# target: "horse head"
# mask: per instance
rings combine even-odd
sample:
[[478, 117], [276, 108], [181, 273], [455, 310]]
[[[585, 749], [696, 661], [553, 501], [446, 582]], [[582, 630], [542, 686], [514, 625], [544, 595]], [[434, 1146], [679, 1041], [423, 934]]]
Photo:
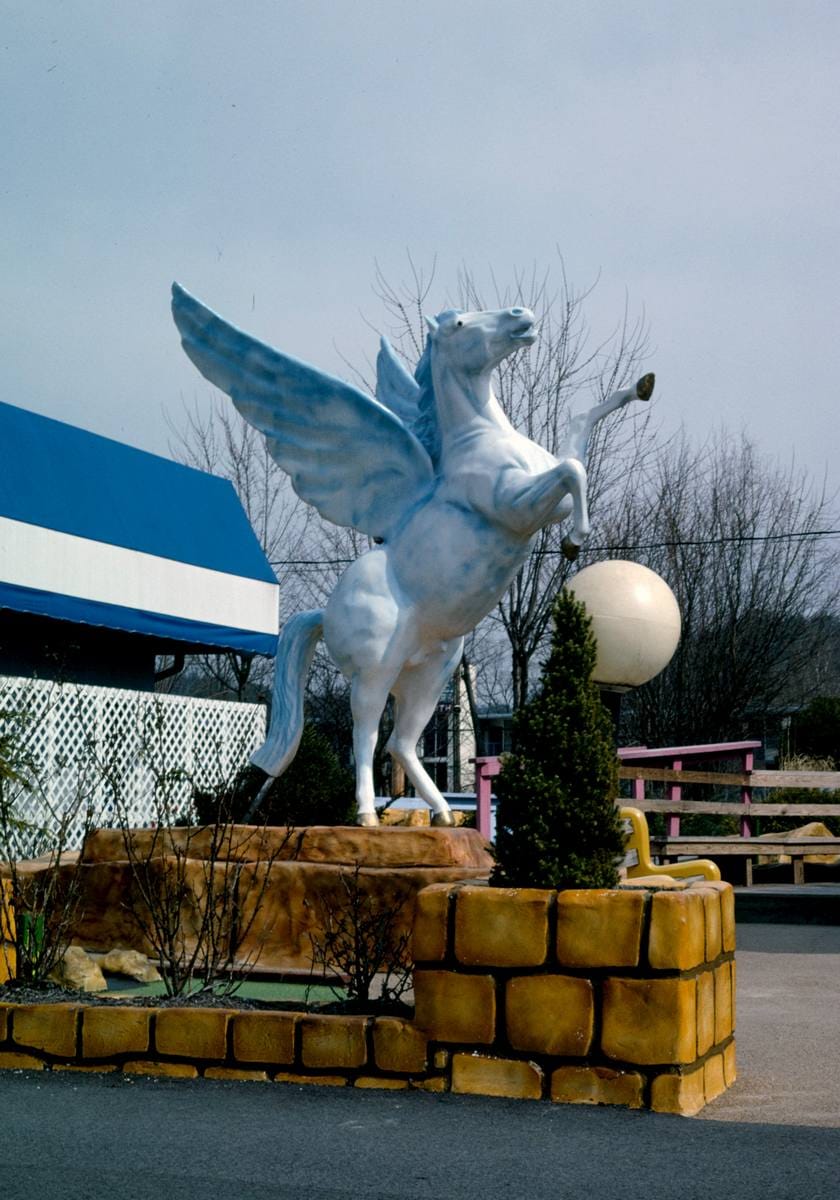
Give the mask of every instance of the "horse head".
[[500, 310], [480, 312], [462, 312], [454, 309], [446, 310], [434, 318], [426, 317], [431, 353], [445, 357], [450, 366], [472, 376], [491, 371], [507, 356], [536, 340], [535, 317], [531, 310], [521, 307], [512, 307]]

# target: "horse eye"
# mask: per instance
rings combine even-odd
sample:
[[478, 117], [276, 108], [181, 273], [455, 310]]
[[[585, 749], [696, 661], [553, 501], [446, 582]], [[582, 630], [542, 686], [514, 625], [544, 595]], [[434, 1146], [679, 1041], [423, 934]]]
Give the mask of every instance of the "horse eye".
[[456, 327], [460, 328], [461, 327], [463, 326], [463, 320], [459, 319], [456, 322]]

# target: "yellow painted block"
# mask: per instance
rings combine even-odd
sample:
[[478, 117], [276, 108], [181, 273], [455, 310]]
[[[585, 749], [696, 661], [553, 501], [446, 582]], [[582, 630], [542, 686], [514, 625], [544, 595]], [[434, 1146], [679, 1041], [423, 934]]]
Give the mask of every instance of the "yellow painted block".
[[450, 1058], [450, 1051], [443, 1049], [435, 1051], [433, 1058], [433, 1065], [435, 1069], [442, 1070], [446, 1069], [448, 1067]]
[[198, 1070], [194, 1065], [187, 1063], [177, 1063], [150, 1061], [129, 1061], [124, 1064], [123, 1073], [146, 1076], [163, 1076], [179, 1078], [198, 1078]]
[[354, 1087], [365, 1089], [396, 1090], [405, 1090], [408, 1086], [408, 1080], [403, 1080], [369, 1076], [359, 1076], [354, 1082]]
[[5, 1041], [11, 1034], [11, 1008], [0, 1004], [0, 1042]]
[[430, 1078], [426, 1080], [413, 1080], [409, 1081], [409, 1086], [414, 1089], [437, 1093], [442, 1093], [448, 1091], [448, 1081], [444, 1076]]
[[451, 1091], [455, 1093], [485, 1095], [521, 1099], [539, 1100], [542, 1095], [543, 1072], [536, 1064], [522, 1061], [468, 1054], [455, 1054], [453, 1058]]
[[427, 1038], [413, 1023], [402, 1019], [385, 1017], [376, 1019], [373, 1030], [374, 1058], [379, 1069], [409, 1074], [425, 1071], [427, 1064]]
[[304, 1065], [313, 1068], [355, 1068], [365, 1064], [367, 1056], [365, 1033], [366, 1017], [318, 1016], [308, 1016], [300, 1019], [302, 1038], [301, 1058]]
[[36, 1005], [17, 1006], [13, 1011], [12, 1030], [13, 1040], [20, 1046], [39, 1050], [62, 1057], [70, 1058], [76, 1055], [76, 1030], [80, 1011], [78, 1007], [65, 1004]]
[[442, 961], [446, 956], [449, 903], [453, 888], [449, 882], [430, 885], [418, 892], [415, 899], [415, 910], [412, 931], [412, 954], [415, 962], [434, 961]]
[[557, 931], [556, 952], [560, 966], [591, 967], [629, 967], [638, 965], [645, 903], [646, 899], [644, 892], [595, 889], [572, 889], [559, 893], [557, 901]]
[[681, 892], [664, 892], [655, 894], [651, 901], [651, 921], [648, 958], [651, 967], [658, 969], [673, 969], [688, 970], [705, 962], [706, 926], [704, 898], [695, 888]]
[[278, 1064], [291, 1064], [294, 1060], [294, 1042], [297, 1014], [276, 1012], [243, 1012], [235, 1015], [232, 1020], [233, 1034], [233, 1055], [238, 1062]]
[[736, 933], [734, 891], [732, 885], [723, 881], [705, 881], [702, 885], [703, 890], [713, 889], [719, 893], [721, 908], [721, 928], [722, 950], [727, 953], [735, 951], [736, 946]]
[[42, 1070], [45, 1066], [44, 1062], [40, 1059], [30, 1055], [18, 1052], [10, 1051], [4, 1052], [0, 1051], [0, 1069], [13, 1069]]
[[705, 1102], [709, 1103], [723, 1093], [726, 1089], [723, 1055], [717, 1054], [708, 1059], [704, 1065], [704, 1084]]
[[127, 1053], [143, 1053], [148, 1051], [150, 1046], [150, 1028], [151, 1010], [126, 1006], [90, 1006], [83, 1011], [82, 1042], [82, 1055], [86, 1058], [104, 1058]]
[[100, 1073], [108, 1074], [116, 1072], [120, 1068], [115, 1064], [104, 1063], [92, 1065], [74, 1063], [76, 1064], [53, 1064], [50, 1070], [61, 1072]]
[[304, 1085], [339, 1086], [346, 1086], [350, 1081], [344, 1076], [327, 1074], [321, 1075], [308, 1075], [280, 1072], [274, 1076], [274, 1082]]
[[227, 1027], [232, 1012], [225, 1010], [186, 1008], [164, 1008], [157, 1011], [155, 1023], [155, 1045], [158, 1053], [193, 1059], [224, 1059], [226, 1055]]
[[714, 970], [715, 988], [715, 1043], [721, 1042], [730, 1036], [733, 1031], [733, 998], [731, 966], [730, 962], [724, 962]]
[[736, 1049], [734, 1040], [727, 1044], [723, 1052], [723, 1063], [726, 1086], [729, 1087], [736, 1082], [737, 1078], [736, 1061]]
[[268, 1082], [268, 1075], [266, 1071], [224, 1067], [210, 1066], [204, 1072], [204, 1077], [210, 1079]]
[[468, 975], [445, 971], [423, 970], [414, 973], [415, 1021], [431, 1040], [447, 1042], [460, 1042], [490, 1044], [494, 1041], [496, 1016], [495, 981], [491, 975]]
[[703, 896], [705, 916], [705, 958], [708, 963], [717, 959], [722, 951], [722, 931], [721, 896], [719, 890], [708, 888], [696, 888], [697, 892]]
[[704, 1069], [701, 1067], [685, 1074], [661, 1074], [654, 1079], [651, 1090], [651, 1108], [655, 1111], [690, 1116], [700, 1111], [705, 1105]]
[[700, 973], [697, 977], [697, 1053], [698, 1057], [705, 1055], [715, 1042], [715, 997], [714, 974], [711, 969]]
[[588, 979], [559, 975], [516, 976], [506, 982], [506, 1022], [508, 1041], [513, 1049], [537, 1053], [570, 1056], [584, 1056], [590, 1049], [594, 1025], [594, 999], [593, 986]]
[[517, 967], [542, 965], [546, 960], [548, 944], [548, 912], [554, 893], [545, 889], [519, 888], [512, 889], [465, 886], [457, 893], [455, 924], [455, 954], [460, 963], [471, 966]]
[[737, 1001], [736, 972], [737, 968], [735, 959], [730, 960], [731, 982], [731, 1000], [732, 1022], [733, 1033], [737, 1024]]
[[550, 1094], [552, 1101], [559, 1103], [583, 1103], [599, 1105], [621, 1105], [639, 1109], [642, 1105], [643, 1078], [641, 1073], [594, 1066], [563, 1066], [552, 1073]]
[[650, 979], [606, 978], [603, 987], [602, 1050], [609, 1058], [637, 1064], [692, 1063], [696, 1057], [697, 1034], [696, 1021], [696, 980], [670, 977]]

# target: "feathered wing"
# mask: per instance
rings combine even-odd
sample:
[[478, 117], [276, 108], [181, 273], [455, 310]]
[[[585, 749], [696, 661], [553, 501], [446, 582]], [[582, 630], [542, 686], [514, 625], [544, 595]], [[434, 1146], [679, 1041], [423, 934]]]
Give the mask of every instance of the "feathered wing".
[[175, 284], [171, 309], [187, 355], [209, 381], [229, 395], [244, 418], [266, 435], [272, 456], [289, 475], [296, 493], [334, 524], [353, 527], [373, 537], [386, 538], [404, 516], [431, 488], [434, 476], [431, 460], [420, 442], [392, 412], [356, 388], [277, 351], [231, 326]]
[[418, 404], [421, 393], [420, 387], [396, 354], [387, 338], [383, 336], [380, 340], [380, 348], [376, 362], [377, 381], [376, 386], [376, 399], [401, 419], [410, 430], [418, 416]]

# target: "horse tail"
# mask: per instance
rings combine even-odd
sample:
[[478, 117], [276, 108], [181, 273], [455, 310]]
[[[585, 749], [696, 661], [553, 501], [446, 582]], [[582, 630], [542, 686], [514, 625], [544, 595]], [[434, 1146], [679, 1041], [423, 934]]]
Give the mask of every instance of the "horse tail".
[[306, 681], [318, 640], [322, 637], [323, 623], [323, 610], [313, 610], [297, 614], [286, 623], [279, 641], [276, 657], [270, 725], [268, 735], [263, 745], [251, 755], [251, 762], [270, 776], [275, 777], [283, 773], [292, 761], [298, 749], [303, 731], [303, 700]]

